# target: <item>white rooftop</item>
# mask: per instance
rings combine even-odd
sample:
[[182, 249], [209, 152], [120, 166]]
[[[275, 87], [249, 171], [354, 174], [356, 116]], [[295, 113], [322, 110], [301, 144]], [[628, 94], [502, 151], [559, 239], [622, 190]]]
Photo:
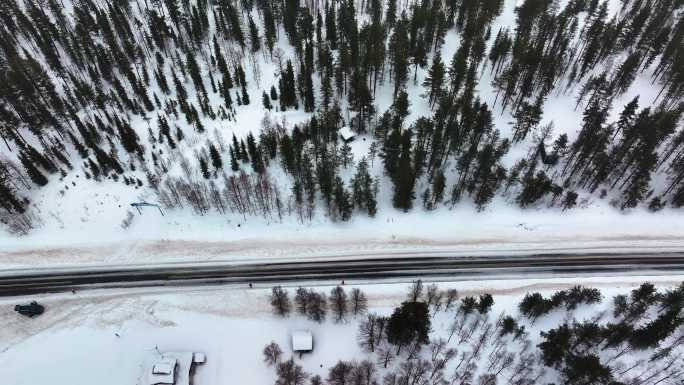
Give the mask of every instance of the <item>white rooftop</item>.
[[206, 360], [206, 354], [199, 352], [158, 352], [149, 355], [143, 364], [144, 374], [139, 380], [138, 385], [189, 385], [191, 382], [191, 369], [193, 365], [203, 364]]
[[308, 331], [294, 331], [292, 334], [292, 346], [294, 351], [311, 351], [313, 347], [313, 341], [312, 334]]
[[175, 362], [168, 361], [166, 362], [162, 362], [158, 363], [153, 366], [153, 374], [168, 374], [172, 373], [175, 367]]
[[152, 367], [152, 369], [148, 379], [148, 384], [151, 385], [165, 384], [169, 384], [173, 385], [175, 382], [175, 368], [177, 364], [176, 359], [166, 357], [160, 361], [156, 362]]
[[354, 132], [347, 126], [343, 126], [339, 131], [339, 135], [346, 141], [347, 141], [351, 139], [355, 136]]
[[196, 352], [194, 353], [193, 354], [193, 362], [199, 364], [201, 364], [205, 362], [206, 361], [206, 357], [204, 353]]

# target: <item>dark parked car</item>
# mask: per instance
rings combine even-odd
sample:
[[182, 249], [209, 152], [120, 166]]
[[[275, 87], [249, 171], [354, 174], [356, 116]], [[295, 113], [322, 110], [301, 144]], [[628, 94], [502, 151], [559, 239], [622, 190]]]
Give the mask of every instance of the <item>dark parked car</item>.
[[31, 317], [31, 318], [42, 314], [45, 310], [44, 306], [40, 305], [35, 301], [33, 301], [28, 304], [20, 305], [16, 305], [14, 309], [17, 312], [25, 316]]

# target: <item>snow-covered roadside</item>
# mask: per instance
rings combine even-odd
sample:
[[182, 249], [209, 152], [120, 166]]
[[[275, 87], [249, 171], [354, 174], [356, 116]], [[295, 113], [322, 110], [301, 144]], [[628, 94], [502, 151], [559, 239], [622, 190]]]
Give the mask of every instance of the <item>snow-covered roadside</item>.
[[480, 214], [468, 206], [427, 213], [418, 210], [405, 214], [394, 211], [390, 214], [381, 211], [375, 219], [356, 217], [349, 223], [330, 223], [325, 217], [308, 224], [299, 224], [293, 216], [284, 218], [285, 223], [270, 223], [258, 218], [236, 223], [217, 216], [201, 216], [171, 212], [163, 216], [150, 209], [135, 217], [133, 226], [127, 230], [119, 229], [114, 236], [97, 230], [103, 223], [72, 223], [61, 232], [40, 231], [20, 239], [0, 234], [0, 269], [105, 264], [161, 263], [172, 262], [272, 260], [276, 258], [301, 259], [314, 257], [353, 256], [407, 252], [491, 253], [496, 254], [550, 252], [611, 251], [659, 251], [684, 249], [684, 224], [678, 211], [664, 211], [654, 215], [638, 212], [622, 213], [596, 202], [591, 208], [563, 212], [556, 210], [537, 211], [520, 209], [501, 204]]
[[[358, 320], [336, 325], [331, 320], [318, 324], [297, 316], [281, 319], [271, 315], [268, 303], [268, 288], [223, 287], [178, 290], [163, 292], [154, 289], [92, 292], [74, 295], [68, 294], [42, 296], [38, 299], [47, 306], [47, 313], [30, 321], [11, 311], [11, 305], [19, 299], [1, 299], [0, 302], [0, 361], [0, 375], [3, 385], [32, 385], [41, 383], [118, 385], [135, 384], [141, 371], [140, 363], [158, 347], [160, 351], [179, 350], [203, 351], [208, 354], [208, 363], [198, 369], [194, 380], [196, 385], [211, 385], [227, 382], [247, 385], [274, 383], [275, 373], [262, 362], [261, 349], [272, 340], [277, 341], [289, 357], [289, 335], [292, 330], [306, 327], [312, 331], [316, 340], [315, 353], [298, 360], [307, 372], [325, 377], [329, 368], [338, 360], [360, 360], [366, 357], [355, 341]], [[493, 294], [495, 302], [491, 313], [494, 318], [502, 311], [514, 314], [517, 303], [528, 291], [539, 291], [544, 295], [579, 284], [600, 288], [604, 296], [603, 304], [591, 309], [596, 310], [608, 305], [614, 295], [627, 292], [646, 280], [663, 289], [679, 284], [684, 276], [634, 277], [617, 278], [601, 277], [577, 279], [537, 279], [504, 281], [441, 282], [440, 289], [457, 288], [462, 295]], [[406, 296], [407, 283], [397, 284], [366, 284], [359, 286], [368, 295], [370, 311], [386, 314]], [[540, 330], [555, 326], [565, 315], [560, 311], [537, 323], [529, 332], [531, 338], [538, 336]], [[433, 318], [433, 327], [438, 331], [447, 328], [449, 316]], [[579, 319], [592, 316], [579, 311], [573, 315]], [[331, 287], [322, 286], [315, 289], [327, 293]]]

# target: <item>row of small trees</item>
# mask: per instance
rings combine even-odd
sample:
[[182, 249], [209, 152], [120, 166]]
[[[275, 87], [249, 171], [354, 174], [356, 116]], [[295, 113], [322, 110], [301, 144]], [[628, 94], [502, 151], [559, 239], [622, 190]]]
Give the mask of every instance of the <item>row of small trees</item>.
[[[329, 310], [333, 320], [338, 323], [346, 322], [349, 315], [356, 317], [365, 313], [367, 309], [367, 299], [365, 294], [358, 288], [353, 288], [348, 296], [342, 285], [332, 288], [328, 297], [323, 294], [310, 289], [300, 287], [295, 291], [294, 302], [295, 312], [317, 322], [323, 322]], [[287, 290], [279, 286], [272, 287], [272, 292], [270, 298], [271, 305], [275, 314], [282, 317], [288, 316], [292, 311], [293, 306]]]

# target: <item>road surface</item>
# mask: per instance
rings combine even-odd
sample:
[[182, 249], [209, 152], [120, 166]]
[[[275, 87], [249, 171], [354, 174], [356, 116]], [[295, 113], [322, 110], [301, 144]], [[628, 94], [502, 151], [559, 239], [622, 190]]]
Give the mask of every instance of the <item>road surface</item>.
[[285, 283], [289, 281], [324, 281], [363, 280], [389, 278], [447, 278], [451, 280], [464, 279], [492, 278], [508, 276], [535, 277], [554, 275], [647, 274], [671, 275], [684, 273], [684, 253], [629, 254], [585, 254], [467, 257], [428, 257], [395, 257], [296, 262], [278, 262], [270, 263], [173, 265], [83, 268], [24, 271], [0, 271], [0, 296], [13, 296], [101, 288], [204, 285], [234, 283]]

